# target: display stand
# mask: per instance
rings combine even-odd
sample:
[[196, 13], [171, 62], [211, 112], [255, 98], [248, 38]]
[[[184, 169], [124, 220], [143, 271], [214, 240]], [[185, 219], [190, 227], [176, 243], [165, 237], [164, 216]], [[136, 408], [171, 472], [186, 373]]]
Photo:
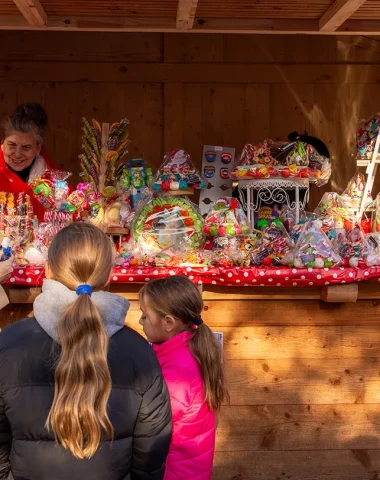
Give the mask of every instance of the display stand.
[[380, 136], [378, 131], [377, 137], [372, 156], [370, 160], [363, 159], [357, 160], [357, 167], [364, 166], [368, 167], [366, 168], [367, 179], [360, 206], [359, 210], [357, 215], [360, 220], [365, 210], [367, 200], [371, 195], [375, 177], [377, 172], [377, 168], [380, 161], [379, 151], [380, 143]]
[[[247, 213], [248, 219], [251, 225], [254, 225], [254, 215], [260, 208], [262, 203], [271, 203], [286, 204], [288, 208], [295, 211], [296, 223], [298, 223], [300, 218], [300, 211], [304, 211], [309, 199], [309, 180], [297, 178], [280, 178], [270, 179], [251, 179], [238, 181], [238, 188], [240, 200]], [[295, 191], [295, 201], [290, 201], [289, 194], [290, 191]], [[300, 200], [300, 190], [305, 190], [305, 195], [303, 201]], [[244, 196], [244, 191], [246, 191], [246, 199]], [[257, 192], [255, 201], [255, 191]]]
[[108, 227], [105, 232], [108, 235], [120, 236], [127, 235], [130, 233], [130, 229], [127, 227]]
[[189, 189], [185, 190], [171, 190], [165, 191], [163, 192], [173, 196], [185, 196], [194, 195], [194, 190], [192, 189]]

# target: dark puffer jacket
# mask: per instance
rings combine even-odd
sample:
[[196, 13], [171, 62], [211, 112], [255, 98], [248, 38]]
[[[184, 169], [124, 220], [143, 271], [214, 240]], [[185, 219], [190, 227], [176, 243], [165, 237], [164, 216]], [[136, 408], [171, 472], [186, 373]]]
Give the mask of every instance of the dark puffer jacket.
[[49, 433], [44, 426], [53, 401], [54, 370], [53, 363], [53, 341], [32, 317], [16, 323], [5, 329], [0, 335], [0, 480], [6, 480], [11, 471], [15, 480], [159, 480], [163, 478], [165, 461], [169, 447], [171, 435], [171, 414], [168, 394], [159, 365], [149, 344], [137, 333], [126, 326], [111, 337], [108, 359], [113, 384], [108, 411], [114, 430], [114, 440], [102, 442], [96, 454], [89, 460], [78, 460], [67, 450], [56, 444], [53, 433]]

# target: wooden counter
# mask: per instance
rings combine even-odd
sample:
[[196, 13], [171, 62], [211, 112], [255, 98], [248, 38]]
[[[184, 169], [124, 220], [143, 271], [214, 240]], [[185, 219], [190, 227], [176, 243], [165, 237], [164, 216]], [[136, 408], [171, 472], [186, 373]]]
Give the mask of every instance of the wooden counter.
[[[202, 287], [205, 306], [204, 319], [213, 330], [224, 333], [224, 347], [232, 404], [223, 408], [219, 416], [214, 480], [379, 480], [380, 470], [380, 439], [378, 423], [380, 418], [380, 288], [378, 281], [333, 287], [327, 291], [316, 288], [282, 288]], [[0, 312], [0, 320], [2, 326], [31, 314], [33, 299], [40, 289], [10, 287], [10, 298], [16, 302]], [[140, 286], [135, 284], [112, 285], [111, 290], [128, 298], [132, 302], [126, 323], [140, 331], [137, 295]], [[350, 287], [349, 303], [327, 303], [320, 299], [343, 298], [341, 287]], [[351, 296], [357, 290], [357, 299]]]

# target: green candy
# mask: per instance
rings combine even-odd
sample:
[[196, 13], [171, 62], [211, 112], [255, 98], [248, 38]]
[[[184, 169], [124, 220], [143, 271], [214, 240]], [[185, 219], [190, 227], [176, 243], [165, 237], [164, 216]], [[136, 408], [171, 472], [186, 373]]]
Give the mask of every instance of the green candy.
[[45, 184], [39, 184], [34, 188], [33, 192], [38, 195], [41, 194], [45, 197], [48, 197], [50, 193], [50, 191], [49, 187]]

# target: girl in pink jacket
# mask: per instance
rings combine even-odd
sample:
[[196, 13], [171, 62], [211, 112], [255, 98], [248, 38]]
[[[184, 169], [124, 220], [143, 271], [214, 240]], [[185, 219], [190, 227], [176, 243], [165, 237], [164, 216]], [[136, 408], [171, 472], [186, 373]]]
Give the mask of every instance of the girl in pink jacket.
[[215, 444], [215, 412], [220, 408], [222, 401], [228, 397], [223, 369], [222, 351], [213, 333], [204, 323], [201, 317], [203, 303], [199, 290], [185, 276], [173, 276], [149, 282], [140, 292], [140, 306], [142, 313], [140, 321], [148, 340], [152, 343], [169, 390], [173, 420], [172, 440], [166, 464], [165, 480], [207, 480], [211, 479]]

